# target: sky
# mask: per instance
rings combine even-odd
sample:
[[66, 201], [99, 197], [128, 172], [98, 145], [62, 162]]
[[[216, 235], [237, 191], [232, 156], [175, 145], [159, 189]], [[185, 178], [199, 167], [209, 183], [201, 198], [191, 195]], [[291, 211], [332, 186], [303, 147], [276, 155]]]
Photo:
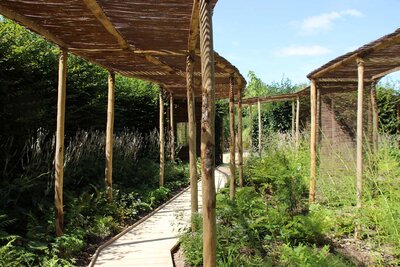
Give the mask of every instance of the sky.
[[[375, 40], [400, 28], [400, 0], [258, 0], [219, 0], [214, 10], [213, 20], [214, 38], [214, 49], [239, 69], [243, 76], [247, 79], [248, 71], [252, 71], [266, 83], [279, 82], [283, 77], [288, 78], [294, 83], [308, 83], [307, 74], [331, 60], [339, 56], [356, 49], [365, 44]], [[390, 76], [395, 80], [400, 80], [400, 73], [398, 72]]]

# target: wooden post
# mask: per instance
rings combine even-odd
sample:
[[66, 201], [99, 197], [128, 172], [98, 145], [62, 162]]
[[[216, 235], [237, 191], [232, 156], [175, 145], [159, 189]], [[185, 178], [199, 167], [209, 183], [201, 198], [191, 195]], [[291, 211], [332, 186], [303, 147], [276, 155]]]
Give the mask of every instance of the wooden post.
[[296, 129], [295, 138], [296, 150], [299, 146], [299, 135], [300, 131], [299, 127], [300, 113], [300, 98], [298, 95], [296, 98]]
[[208, 0], [199, 0], [199, 7], [200, 31], [200, 49], [201, 59], [202, 81], [202, 110], [201, 133], [201, 149], [202, 181], [203, 195], [202, 199], [203, 209], [203, 267], [216, 267], [216, 201], [215, 180], [214, 176], [215, 168], [215, 85], [213, 40], [212, 29], [212, 3]]
[[164, 150], [165, 150], [164, 129], [164, 103], [163, 92], [163, 88], [160, 88], [159, 97], [159, 128], [160, 154], [160, 174], [159, 185], [160, 187], [164, 186], [164, 167], [165, 155]]
[[196, 157], [197, 159], [196, 150], [196, 127], [195, 106], [194, 83], [193, 73], [194, 67], [194, 62], [191, 56], [188, 56], [186, 63], [187, 87], [188, 124], [189, 154], [190, 176], [191, 200], [191, 206], [192, 230], [195, 231], [193, 223], [194, 214], [198, 212], [198, 199], [197, 176], [197, 172]]
[[229, 105], [229, 116], [230, 140], [229, 144], [230, 158], [230, 199], [233, 200], [235, 196], [235, 162], [236, 164], [235, 155], [235, 114], [234, 93], [234, 79], [232, 75], [230, 78]]
[[250, 152], [252, 152], [253, 148], [252, 138], [253, 122], [252, 110], [252, 106], [251, 104], [248, 106], [249, 110], [249, 142]]
[[174, 99], [172, 94], [170, 94], [170, 133], [171, 151], [171, 161], [173, 165], [175, 161], [175, 145], [174, 120]]
[[259, 154], [260, 158], [262, 154], [262, 128], [261, 111], [261, 102], [259, 98], [258, 101], [258, 146]]
[[310, 172], [310, 181], [309, 196], [309, 200], [310, 204], [314, 203], [315, 201], [315, 187], [316, 171], [317, 173], [316, 166], [316, 150], [317, 128], [317, 94], [316, 83], [315, 79], [311, 79], [310, 95], [311, 105], [311, 134], [310, 143], [310, 158], [311, 162], [310, 167], [311, 165]]
[[242, 187], [244, 186], [243, 169], [243, 151], [242, 132], [242, 99], [241, 92], [239, 92], [238, 99], [238, 133], [237, 137], [238, 147], [238, 160], [239, 180], [239, 186]]
[[296, 117], [295, 108], [295, 101], [293, 98], [292, 103], [292, 122], [291, 129], [292, 141], [295, 135], [295, 115]]
[[378, 109], [376, 93], [376, 83], [375, 81], [371, 83], [370, 94], [370, 98], [372, 110], [372, 138], [373, 148], [373, 152], [375, 156], [378, 154]]
[[106, 147], [105, 151], [106, 155], [105, 181], [106, 187], [107, 198], [110, 202], [112, 199], [112, 171], [113, 149], [113, 140], [114, 118], [114, 97], [115, 75], [113, 72], [109, 72], [108, 81], [108, 98], [107, 115], [106, 138]]
[[331, 99], [331, 137], [332, 147], [331, 151], [332, 151], [336, 143], [336, 133], [335, 124], [336, 120], [335, 111], [335, 103], [334, 94], [332, 94]]
[[63, 172], [64, 156], [64, 136], [65, 114], [66, 90], [66, 84], [67, 66], [68, 54], [67, 50], [63, 49], [61, 50], [59, 56], [58, 88], [57, 115], [56, 144], [55, 157], [55, 223], [56, 235], [59, 236], [63, 235], [63, 214], [63, 178], [64, 170]]
[[[357, 205], [357, 209], [361, 212], [362, 204], [363, 179], [363, 154], [362, 156], [363, 150], [362, 148], [363, 144], [363, 104], [364, 82], [364, 61], [360, 58], [357, 59], [358, 73], [358, 90], [357, 113], [357, 141], [356, 139], [357, 147], [357, 168], [356, 177]], [[359, 223], [356, 228], [356, 234], [355, 232], [356, 238], [359, 233], [360, 226]]]

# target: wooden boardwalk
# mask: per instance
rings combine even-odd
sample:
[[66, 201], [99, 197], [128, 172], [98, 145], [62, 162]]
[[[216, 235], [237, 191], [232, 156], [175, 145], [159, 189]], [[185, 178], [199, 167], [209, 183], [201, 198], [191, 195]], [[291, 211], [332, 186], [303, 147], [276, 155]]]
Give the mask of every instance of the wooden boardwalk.
[[[112, 267], [135, 266], [172, 267], [173, 265], [171, 254], [171, 250], [177, 243], [180, 230], [188, 227], [190, 222], [190, 190], [187, 189], [167, 203], [153, 214], [143, 221], [128, 231], [122, 234], [118, 238], [114, 238], [115, 241], [96, 252], [89, 266], [108, 266]], [[218, 189], [224, 186], [227, 181], [229, 171], [228, 167], [220, 166], [215, 170], [215, 182]], [[201, 182], [198, 183], [199, 193], [199, 209], [201, 209], [201, 199], [202, 195], [201, 188]]]

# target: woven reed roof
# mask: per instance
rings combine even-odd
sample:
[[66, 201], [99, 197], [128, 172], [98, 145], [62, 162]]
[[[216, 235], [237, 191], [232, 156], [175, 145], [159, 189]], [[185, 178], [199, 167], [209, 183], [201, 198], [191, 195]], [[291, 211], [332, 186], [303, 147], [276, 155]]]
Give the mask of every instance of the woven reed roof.
[[[149, 0], [143, 1], [131, 0], [3, 0], [0, 3], [0, 13], [39, 34], [50, 41], [71, 52], [105, 68], [129, 77], [133, 77], [155, 82], [174, 94], [175, 98], [186, 97], [186, 58], [189, 53], [195, 58], [195, 93], [198, 97], [201, 93], [201, 72], [198, 33], [198, 12], [198, 0]], [[229, 76], [234, 75], [237, 91], [242, 90], [246, 83], [239, 71], [224, 58], [215, 53], [215, 72], [216, 98], [227, 98], [229, 94]], [[218, 1], [212, 0], [214, 5]]]
[[365, 45], [354, 51], [341, 56], [331, 61], [310, 73], [307, 77], [311, 79], [316, 79], [318, 88], [324, 91], [329, 90], [333, 92], [349, 90], [356, 90], [358, 78], [356, 61], [358, 57], [364, 61], [364, 82], [368, 83], [375, 81], [392, 72], [400, 70], [400, 28], [394, 32]]
[[252, 105], [258, 103], [259, 100], [262, 103], [272, 102], [285, 101], [295, 100], [298, 97], [310, 96], [310, 87], [308, 86], [298, 91], [293, 93], [283, 94], [270, 95], [268, 96], [254, 97], [242, 99], [242, 104], [248, 105]]

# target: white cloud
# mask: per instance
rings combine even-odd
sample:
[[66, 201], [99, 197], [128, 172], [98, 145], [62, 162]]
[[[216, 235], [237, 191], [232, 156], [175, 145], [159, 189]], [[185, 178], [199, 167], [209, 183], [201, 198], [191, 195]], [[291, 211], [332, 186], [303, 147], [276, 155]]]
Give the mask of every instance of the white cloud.
[[277, 55], [282, 56], [316, 56], [325, 55], [331, 53], [331, 50], [325, 47], [324, 47], [317, 45], [313, 45], [311, 46], [292, 46], [285, 48], [284, 48], [279, 51], [278, 51]]
[[322, 30], [329, 30], [332, 26], [334, 21], [348, 17], [361, 17], [363, 14], [359, 11], [355, 9], [349, 9], [338, 12], [334, 11], [335, 12], [326, 13], [319, 15], [306, 18], [300, 23], [300, 32], [304, 34], [312, 34], [318, 32]]

